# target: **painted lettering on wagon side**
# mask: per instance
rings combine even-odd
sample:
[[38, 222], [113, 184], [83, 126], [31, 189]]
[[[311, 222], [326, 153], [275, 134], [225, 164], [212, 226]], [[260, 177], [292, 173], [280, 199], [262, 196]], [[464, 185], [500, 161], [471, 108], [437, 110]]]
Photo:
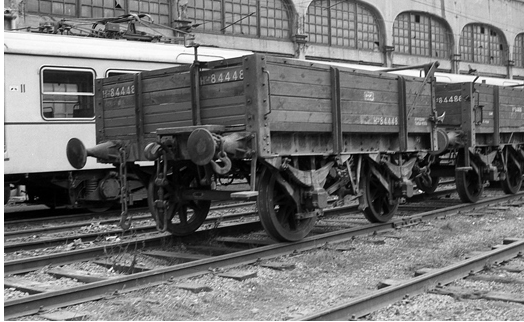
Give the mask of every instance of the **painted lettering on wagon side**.
[[135, 86], [134, 85], [130, 85], [126, 86], [117, 86], [102, 90], [103, 98], [111, 98], [123, 96], [128, 95], [134, 95], [135, 93]]
[[231, 69], [223, 71], [217, 72], [213, 72], [205, 71], [201, 72], [200, 81], [200, 85], [216, 84], [217, 83], [231, 82], [244, 79], [244, 70], [241, 68], [234, 68], [236, 69]]
[[436, 97], [436, 102], [440, 104], [447, 103], [451, 103], [462, 102], [462, 95], [447, 95], [445, 96], [440, 96]]
[[427, 126], [428, 124], [428, 120], [425, 118], [420, 117], [416, 117], [414, 118], [415, 122], [415, 125], [418, 126]]
[[398, 117], [396, 116], [389, 116], [367, 115], [360, 115], [360, 124], [369, 125], [380, 125], [393, 126], [398, 125]]

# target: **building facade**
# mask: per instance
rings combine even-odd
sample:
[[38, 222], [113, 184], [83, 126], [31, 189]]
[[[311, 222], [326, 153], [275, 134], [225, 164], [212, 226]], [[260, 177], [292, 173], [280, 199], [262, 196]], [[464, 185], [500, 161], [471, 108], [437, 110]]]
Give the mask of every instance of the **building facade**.
[[43, 22], [64, 19], [82, 19], [112, 17], [128, 14], [147, 14], [167, 36], [180, 36], [180, 29], [190, 30], [198, 44], [253, 51], [296, 58], [347, 62], [390, 67], [422, 64], [437, 60], [440, 62], [440, 70], [455, 73], [524, 79], [524, 1], [518, 0], [287, 0], [4, 0], [4, 29], [17, 29], [37, 26]]

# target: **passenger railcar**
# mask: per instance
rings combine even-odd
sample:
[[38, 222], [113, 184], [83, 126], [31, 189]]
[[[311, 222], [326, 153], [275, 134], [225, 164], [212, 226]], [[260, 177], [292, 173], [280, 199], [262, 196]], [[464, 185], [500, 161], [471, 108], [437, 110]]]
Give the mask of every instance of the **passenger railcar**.
[[[102, 77], [162, 68], [191, 63], [194, 59], [193, 49], [180, 45], [94, 38], [24, 32], [4, 32], [4, 204], [9, 199], [11, 187], [24, 186], [30, 202], [43, 204], [53, 207], [60, 205], [71, 205], [87, 207], [93, 210], [102, 210], [119, 201], [120, 185], [115, 167], [89, 160], [83, 170], [79, 171], [71, 167], [63, 151], [69, 139], [74, 136], [91, 145], [96, 144], [95, 121], [95, 79]], [[223, 59], [240, 55], [246, 52], [201, 47], [199, 57], [203, 60]], [[134, 198], [146, 197], [145, 191], [135, 177], [130, 177], [128, 182]]]
[[[127, 165], [146, 160], [155, 160], [156, 171], [151, 175], [142, 172], [139, 177], [148, 182], [148, 201], [159, 230], [179, 235], [191, 234], [207, 217], [211, 200], [256, 199], [261, 221], [268, 234], [276, 240], [295, 241], [305, 237], [313, 227], [316, 218], [329, 203], [348, 196], [358, 199], [365, 216], [372, 222], [386, 222], [395, 214], [400, 198], [413, 195], [413, 181], [419, 174], [418, 163], [424, 153], [439, 153], [437, 124], [439, 120], [435, 106], [433, 74], [438, 64], [428, 64], [426, 78], [415, 78], [381, 72], [371, 72], [324, 64], [254, 54], [235, 59], [208, 63], [196, 62], [192, 65], [97, 80], [97, 146], [87, 150], [78, 139], [71, 139], [66, 153], [73, 167], [82, 168], [88, 154], [104, 162], [116, 163], [125, 159]], [[216, 189], [216, 179], [231, 178], [244, 179], [251, 186], [248, 191], [221, 191]]]

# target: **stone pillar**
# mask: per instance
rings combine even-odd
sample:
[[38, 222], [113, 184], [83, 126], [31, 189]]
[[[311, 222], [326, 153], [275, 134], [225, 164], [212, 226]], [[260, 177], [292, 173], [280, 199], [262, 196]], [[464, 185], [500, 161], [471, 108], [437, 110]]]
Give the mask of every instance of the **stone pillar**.
[[458, 74], [460, 69], [461, 55], [462, 54], [453, 54], [451, 58], [451, 72], [455, 74]]
[[392, 67], [393, 67], [393, 55], [395, 48], [394, 46], [384, 46], [384, 65], [389, 68]]
[[296, 32], [293, 36], [292, 39], [294, 43], [295, 49], [295, 58], [306, 60], [307, 42], [307, 34], [305, 34], [304, 26], [304, 22], [305, 16], [298, 14], [296, 16]]

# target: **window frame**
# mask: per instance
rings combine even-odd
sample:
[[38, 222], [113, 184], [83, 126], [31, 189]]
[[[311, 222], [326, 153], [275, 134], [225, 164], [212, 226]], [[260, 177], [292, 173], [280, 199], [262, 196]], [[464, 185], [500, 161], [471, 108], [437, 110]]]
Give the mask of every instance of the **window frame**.
[[[163, 0], [114, 0], [109, 1], [110, 6], [106, 6], [106, 2], [102, 1], [100, 5], [96, 4], [91, 0], [88, 5], [82, 0], [31, 0], [29, 4], [26, 4], [26, 9], [28, 13], [33, 13], [41, 15], [50, 15], [59, 17], [63, 17], [71, 19], [100, 18], [114, 17], [126, 14], [134, 13], [141, 14], [147, 14], [153, 17], [158, 17], [158, 21], [154, 21], [155, 23], [171, 27], [172, 15], [172, 1], [168, 0], [164, 4]], [[70, 14], [65, 14], [66, 10], [63, 9], [61, 13], [53, 12], [53, 3], [61, 4], [65, 7], [66, 5], [70, 6], [74, 6], [74, 13]], [[42, 9], [42, 3], [50, 4], [50, 13]], [[136, 1], [139, 10], [131, 10], [131, 1]], [[117, 1], [121, 8], [114, 8], [115, 1]], [[140, 10], [146, 7], [145, 2], [149, 11]], [[96, 15], [97, 11], [102, 12], [102, 15]], [[168, 7], [168, 10], [163, 10], [164, 5]], [[156, 11], [150, 11], [156, 7]], [[167, 14], [162, 13], [167, 12]]]
[[[311, 40], [309, 42], [316, 45], [343, 48], [349, 48], [371, 52], [380, 47], [377, 43], [381, 44], [383, 36], [383, 28], [379, 22], [380, 18], [379, 14], [370, 6], [366, 3], [360, 1], [312, 0], [306, 11], [304, 26], [305, 32]], [[368, 27], [359, 29], [359, 25], [366, 26], [372, 25], [376, 33], [366, 32], [365, 34], [362, 29], [369, 29]], [[346, 24], [344, 17], [352, 15]], [[353, 7], [343, 8], [338, 8], [346, 4]], [[328, 13], [324, 15], [316, 13], [326, 11]], [[370, 17], [373, 19], [373, 23], [368, 22]], [[327, 6], [321, 6], [325, 1], [327, 2]], [[327, 21], [327, 26], [324, 26], [323, 21]], [[321, 3], [318, 5], [314, 5], [317, 1]], [[323, 34], [325, 29], [328, 35]], [[342, 37], [336, 35], [343, 33]], [[366, 11], [366, 16], [361, 12]], [[374, 38], [370, 41], [370, 35]], [[313, 26], [313, 32], [310, 31]], [[352, 25], [352, 29], [348, 26]], [[320, 38], [320, 42], [316, 40]], [[366, 17], [366, 19], [361, 18]]]
[[[96, 115], [95, 112], [95, 83], [97, 75], [95, 70], [93, 68], [85, 67], [67, 67], [61, 66], [47, 65], [41, 67], [39, 73], [39, 79], [40, 89], [39, 94], [40, 106], [40, 110], [41, 116], [43, 120], [51, 122], [64, 121], [93, 121]], [[93, 116], [89, 117], [46, 117], [44, 114], [44, 95], [76, 96], [92, 97], [92, 104]], [[46, 92], [44, 84], [44, 73], [47, 71], [75, 72], [79, 72], [90, 73], [92, 76], [92, 92]]]
[[[194, 21], [195, 23], [204, 25], [203, 29], [195, 29], [196, 32], [229, 36], [254, 38], [259, 39], [284, 40], [291, 40], [293, 32], [293, 15], [292, 4], [284, 0], [272, 0], [273, 7], [269, 1], [261, 4], [261, 0], [255, 0], [256, 4], [246, 4], [241, 1], [229, 0], [193, 0], [191, 8], [188, 4], [188, 12], [187, 19]], [[269, 15], [270, 11], [277, 12], [278, 2], [283, 10], [279, 10], [279, 15]], [[255, 14], [250, 15], [250, 10], [244, 10], [251, 7], [256, 7]], [[252, 29], [256, 29], [255, 33], [250, 32], [244, 33], [242, 28]], [[208, 20], [205, 19], [206, 12], [210, 13], [212, 18]], [[269, 13], [264, 16], [260, 14], [264, 9]], [[202, 3], [202, 8], [196, 8], [196, 3]], [[261, 26], [264, 19], [266, 22], [266, 26]], [[254, 24], [245, 23], [254, 20]], [[216, 30], [212, 28], [216, 28], [220, 24], [220, 29]], [[217, 6], [210, 5], [217, 1]], [[240, 11], [235, 11], [234, 8], [240, 8]], [[267, 36], [273, 32], [274, 36]], [[281, 23], [282, 27], [276, 27]], [[211, 25], [211, 29], [205, 28]], [[240, 32], [234, 30], [240, 28]], [[283, 17], [285, 13], [285, 20]]]
[[[459, 51], [462, 61], [497, 66], [504, 66], [507, 64], [509, 57], [508, 43], [503, 33], [495, 27], [490, 25], [479, 23], [469, 23], [463, 27], [460, 37], [459, 46]], [[492, 43], [493, 37], [497, 37], [498, 43]], [[475, 32], [476, 30], [480, 30], [480, 32]], [[492, 57], [494, 61], [490, 61]]]
[[[451, 30], [444, 20], [434, 15], [417, 11], [404, 11], [397, 15], [393, 23], [393, 43], [396, 52], [415, 56], [436, 58], [443, 59], [450, 59], [454, 45], [454, 41]], [[439, 41], [443, 35], [446, 41]], [[427, 35], [427, 37], [420, 38], [420, 35]], [[442, 46], [447, 46], [443, 50]], [[421, 44], [427, 44], [425, 47]]]
[[515, 43], [513, 51], [513, 60], [515, 64], [515, 67], [522, 68], [524, 68], [524, 33], [520, 33], [515, 36]]

